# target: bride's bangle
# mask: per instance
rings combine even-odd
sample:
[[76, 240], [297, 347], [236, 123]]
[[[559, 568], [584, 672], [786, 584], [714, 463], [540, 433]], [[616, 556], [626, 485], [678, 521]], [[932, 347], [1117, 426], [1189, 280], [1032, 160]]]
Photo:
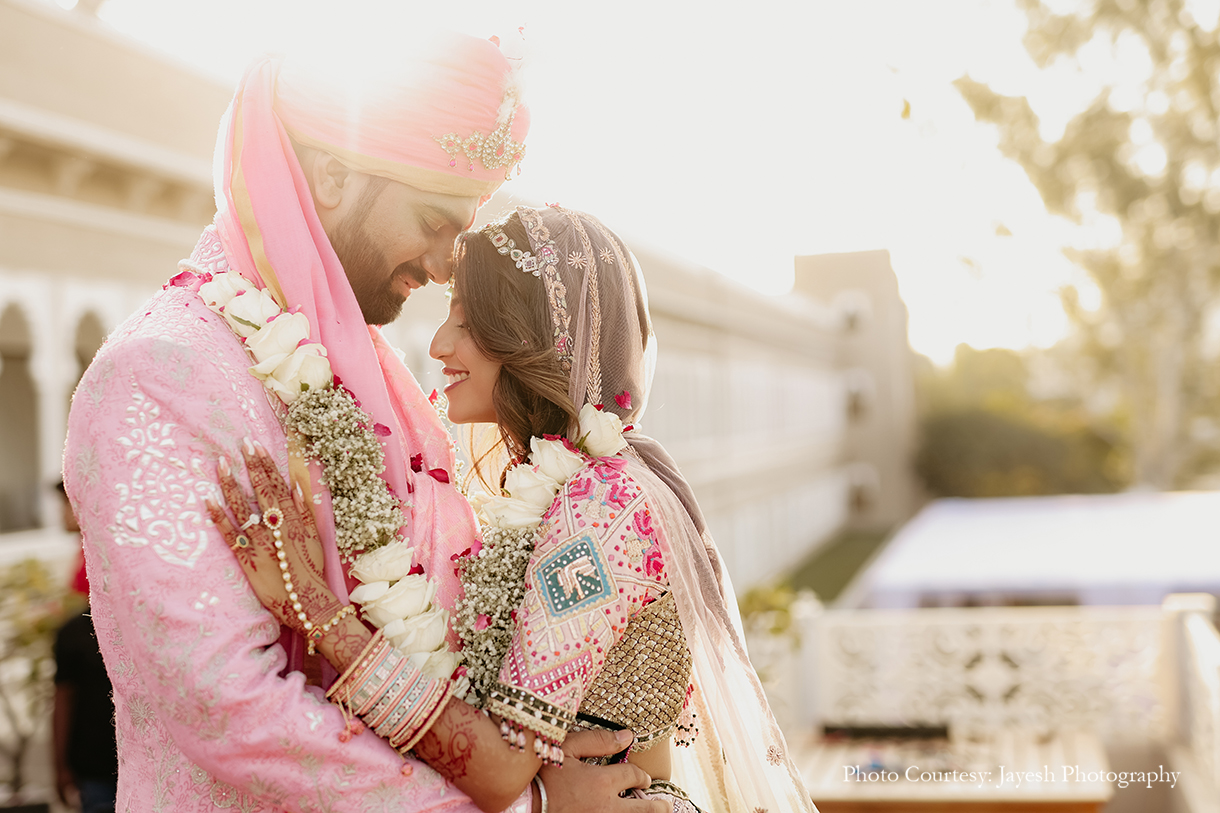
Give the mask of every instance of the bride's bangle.
[[442, 713], [452, 692], [452, 682], [446, 678], [430, 678], [411, 665], [408, 658], [397, 651], [385, 637], [382, 630], [378, 630], [368, 645], [347, 671], [335, 682], [327, 693], [327, 697], [354, 714], [401, 753], [409, 751]]
[[548, 809], [548, 801], [545, 786], [540, 776], [536, 775], [533, 780], [539, 790], [540, 802], [539, 809], [533, 813], [547, 813]]

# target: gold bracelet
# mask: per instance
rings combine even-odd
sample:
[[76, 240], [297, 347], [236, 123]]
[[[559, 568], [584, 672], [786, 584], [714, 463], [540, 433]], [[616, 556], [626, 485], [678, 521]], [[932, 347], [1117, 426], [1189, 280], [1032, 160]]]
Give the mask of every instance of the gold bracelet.
[[307, 654], [313, 656], [316, 651], [316, 646], [326, 634], [344, 618], [355, 613], [355, 605], [348, 604], [341, 607], [332, 618], [320, 626], [315, 625], [313, 629], [309, 634], [307, 638]]

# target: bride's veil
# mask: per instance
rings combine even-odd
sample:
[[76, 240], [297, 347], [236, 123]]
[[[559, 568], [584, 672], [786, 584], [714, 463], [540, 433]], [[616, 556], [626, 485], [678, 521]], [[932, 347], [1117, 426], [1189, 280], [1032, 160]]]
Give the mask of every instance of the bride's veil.
[[[693, 702], [699, 733], [692, 747], [674, 747], [675, 779], [707, 813], [747, 813], [815, 810], [789, 757], [786, 744], [747, 656], [733, 590], [689, 486], [662, 445], [635, 429], [625, 434], [633, 451], [626, 470], [644, 489], [652, 509], [661, 519], [663, 557], [693, 661]], [[577, 408], [588, 402], [618, 415], [626, 426], [638, 425], [646, 408], [655, 359], [655, 346], [642, 276], [635, 258], [615, 235], [592, 216], [558, 207], [535, 209], [521, 207], [516, 210], [527, 232], [547, 298], [557, 351], [570, 375], [569, 395]]]

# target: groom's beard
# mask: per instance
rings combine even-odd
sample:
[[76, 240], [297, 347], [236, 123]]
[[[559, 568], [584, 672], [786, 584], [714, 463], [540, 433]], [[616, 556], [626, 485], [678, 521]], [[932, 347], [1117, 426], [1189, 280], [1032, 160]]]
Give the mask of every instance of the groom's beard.
[[400, 315], [405, 299], [396, 289], [396, 281], [404, 277], [414, 280], [422, 287], [429, 281], [428, 273], [415, 262], [403, 263], [387, 275], [388, 259], [365, 234], [362, 227], [349, 228], [350, 219], [339, 226], [332, 242], [332, 247], [346, 274], [367, 325], [384, 325], [393, 321]]

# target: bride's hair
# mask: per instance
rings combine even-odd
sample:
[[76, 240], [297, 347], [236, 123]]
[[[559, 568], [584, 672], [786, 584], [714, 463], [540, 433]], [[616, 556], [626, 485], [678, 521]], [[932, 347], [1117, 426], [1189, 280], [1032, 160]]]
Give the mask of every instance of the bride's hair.
[[[578, 412], [568, 395], [569, 377], [562, 369], [554, 344], [543, 281], [517, 268], [513, 260], [493, 246], [485, 228], [462, 235], [456, 246], [453, 297], [463, 308], [465, 323], [478, 350], [487, 358], [502, 364], [492, 397], [498, 421], [499, 438], [508, 457], [516, 459], [528, 453], [531, 436], [566, 435], [575, 426]], [[516, 212], [494, 224], [518, 246], [530, 247], [529, 239]], [[472, 453], [477, 474], [485, 481], [484, 465], [498, 459], [495, 448]]]

